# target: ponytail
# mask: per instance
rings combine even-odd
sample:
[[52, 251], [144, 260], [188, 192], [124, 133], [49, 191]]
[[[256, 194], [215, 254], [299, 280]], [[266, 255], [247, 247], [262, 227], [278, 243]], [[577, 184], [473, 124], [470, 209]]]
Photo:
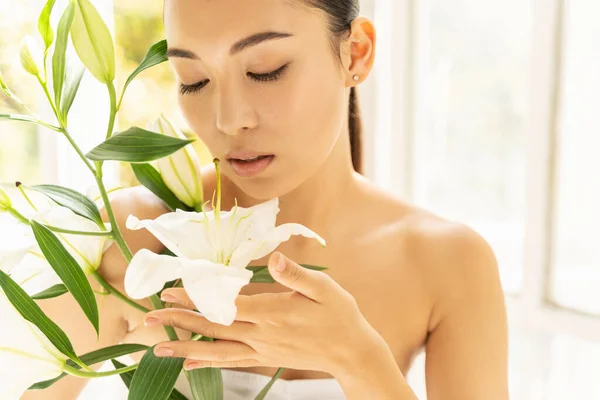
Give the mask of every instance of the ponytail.
[[354, 170], [360, 174], [363, 174], [362, 161], [362, 123], [360, 113], [360, 109], [356, 92], [357, 92], [357, 87], [352, 87], [350, 91], [349, 102], [349, 117], [348, 122], [352, 162]]

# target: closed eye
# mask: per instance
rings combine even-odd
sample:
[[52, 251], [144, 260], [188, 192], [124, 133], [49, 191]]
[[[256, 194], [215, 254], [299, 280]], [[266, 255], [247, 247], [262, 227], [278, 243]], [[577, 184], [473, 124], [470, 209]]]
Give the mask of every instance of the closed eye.
[[[289, 63], [284, 65], [276, 70], [269, 73], [263, 74], [257, 74], [250, 72], [246, 74], [252, 79], [259, 82], [265, 82], [278, 80], [284, 73], [288, 69]], [[209, 80], [203, 80], [193, 84], [188, 85], [181, 83], [180, 86], [180, 94], [183, 95], [190, 93], [195, 93], [199, 91], [208, 84]]]

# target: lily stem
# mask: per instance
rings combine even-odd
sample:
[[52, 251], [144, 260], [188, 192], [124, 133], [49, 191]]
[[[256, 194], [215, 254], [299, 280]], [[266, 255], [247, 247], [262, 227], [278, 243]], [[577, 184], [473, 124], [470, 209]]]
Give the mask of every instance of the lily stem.
[[[164, 309], [164, 306], [160, 298], [157, 294], [153, 294], [155, 295], [150, 296], [150, 300], [154, 308], [154, 309], [158, 310], [160, 309]], [[171, 341], [175, 341], [179, 340], [178, 336], [173, 327], [167, 325], [163, 325], [163, 327]]]
[[139, 310], [145, 313], [152, 311], [130, 299], [123, 294], [109, 283], [101, 276], [97, 270], [92, 273], [96, 280], [106, 291], [115, 296], [126, 303]]
[[70, 375], [82, 378], [97, 378], [110, 376], [124, 373], [132, 371], [136, 369], [140, 364], [136, 364], [129, 366], [114, 370], [99, 372], [90, 372], [82, 371], [73, 367], [66, 365], [63, 371]]

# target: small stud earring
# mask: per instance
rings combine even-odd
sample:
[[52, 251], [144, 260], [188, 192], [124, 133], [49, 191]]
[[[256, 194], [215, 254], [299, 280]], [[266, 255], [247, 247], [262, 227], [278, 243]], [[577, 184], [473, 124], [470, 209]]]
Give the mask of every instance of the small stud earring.
[[360, 79], [359, 74], [358, 76], [357, 74], [353, 76], [353, 80], [356, 81], [358, 81]]

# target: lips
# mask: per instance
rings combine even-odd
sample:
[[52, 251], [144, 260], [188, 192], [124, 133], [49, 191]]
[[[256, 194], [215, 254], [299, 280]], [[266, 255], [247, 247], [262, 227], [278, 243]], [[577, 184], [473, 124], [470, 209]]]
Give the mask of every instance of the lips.
[[275, 157], [276, 156], [270, 155], [265, 156], [259, 156], [256, 159], [248, 161], [243, 161], [236, 159], [232, 158], [227, 160], [230, 166], [234, 173], [240, 177], [244, 178], [248, 178], [257, 176], [271, 165]]
[[237, 151], [233, 151], [226, 154], [226, 159], [231, 160], [243, 160], [241, 161], [255, 159], [259, 157], [263, 157], [270, 156], [273, 154], [267, 153], [261, 153], [248, 150], [241, 150]]

